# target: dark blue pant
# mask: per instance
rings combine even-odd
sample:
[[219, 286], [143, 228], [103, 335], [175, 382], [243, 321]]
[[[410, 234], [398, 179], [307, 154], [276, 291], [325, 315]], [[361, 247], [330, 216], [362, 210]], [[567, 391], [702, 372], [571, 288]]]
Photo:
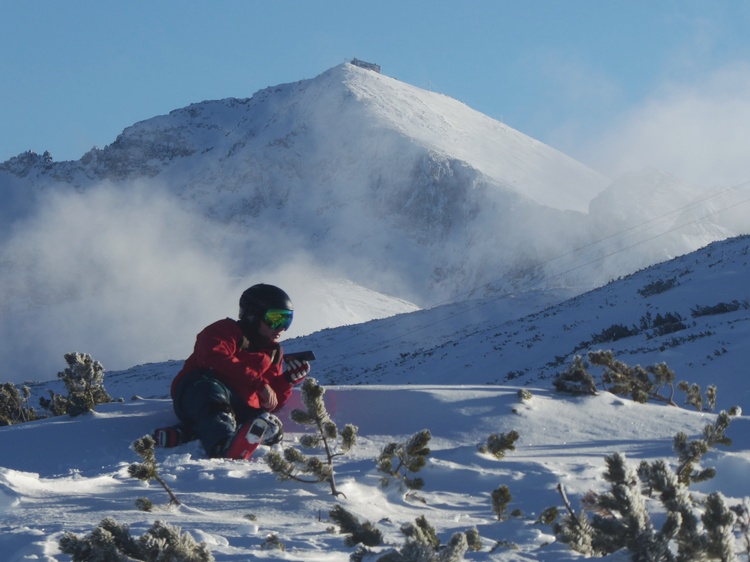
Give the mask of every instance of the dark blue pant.
[[261, 412], [241, 403], [226, 385], [215, 378], [211, 370], [189, 373], [179, 382], [175, 392], [173, 403], [175, 413], [182, 423], [195, 433], [210, 457], [220, 456], [222, 452], [235, 432], [237, 425], [254, 418]]

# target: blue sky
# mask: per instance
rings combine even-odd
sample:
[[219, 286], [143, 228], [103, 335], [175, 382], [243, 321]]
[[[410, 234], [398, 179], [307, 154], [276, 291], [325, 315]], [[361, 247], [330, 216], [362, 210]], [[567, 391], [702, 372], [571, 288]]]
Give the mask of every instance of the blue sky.
[[78, 159], [92, 147], [109, 145], [126, 126], [202, 100], [250, 96], [261, 88], [312, 77], [353, 57], [381, 64], [383, 73], [414, 85], [444, 93], [611, 176], [644, 166], [656, 166], [706, 184], [750, 181], [750, 95], [750, 2], [739, 0], [514, 0], [449, 1], [445, 0], [317, 1], [98, 1], [9, 0], [3, 3], [0, 21], [0, 163], [26, 150], [49, 151], [56, 161]]

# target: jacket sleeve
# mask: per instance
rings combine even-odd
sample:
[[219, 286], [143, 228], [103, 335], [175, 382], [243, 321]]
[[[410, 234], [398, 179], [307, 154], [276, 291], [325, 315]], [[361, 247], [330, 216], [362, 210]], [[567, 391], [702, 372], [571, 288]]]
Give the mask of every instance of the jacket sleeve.
[[283, 359], [273, 376], [269, 377], [267, 381], [276, 394], [278, 399], [278, 407], [273, 411], [278, 411], [287, 402], [291, 395], [292, 391], [292, 384], [283, 376], [283, 372], [286, 368]]
[[240, 342], [238, 338], [238, 332], [234, 325], [226, 322], [219, 322], [206, 328], [197, 336], [194, 353], [199, 358], [199, 363], [215, 372], [221, 380], [231, 387], [239, 391], [250, 392], [256, 392], [265, 385], [264, 375], [272, 365], [270, 356], [263, 352], [251, 352], [240, 349]]

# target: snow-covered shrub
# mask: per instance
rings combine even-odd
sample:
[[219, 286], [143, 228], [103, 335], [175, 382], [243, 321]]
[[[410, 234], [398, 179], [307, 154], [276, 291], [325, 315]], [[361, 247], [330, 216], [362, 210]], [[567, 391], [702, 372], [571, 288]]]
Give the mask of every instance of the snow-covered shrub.
[[504, 458], [507, 452], [516, 449], [514, 444], [520, 437], [517, 431], [512, 430], [506, 434], [504, 433], [492, 433], [488, 438], [486, 443], [480, 446], [480, 452], [493, 455], [495, 458], [500, 459]]
[[286, 551], [286, 547], [277, 534], [273, 533], [266, 537], [261, 546], [261, 550], [273, 550]]
[[481, 537], [477, 528], [473, 527], [465, 532], [467, 541], [468, 549], [471, 551], [480, 551], [482, 547], [482, 542]]
[[665, 280], [657, 280], [646, 285], [637, 291], [642, 297], [647, 297], [665, 292], [674, 287], [679, 285], [676, 278], [674, 277]]
[[558, 391], [573, 394], [597, 394], [596, 382], [594, 378], [588, 371], [583, 359], [580, 355], [576, 355], [573, 360], [572, 364], [566, 368], [566, 370], [558, 374], [553, 381], [553, 384]]
[[155, 507], [152, 501], [144, 497], [136, 499], [135, 503], [136, 507], [139, 511], [149, 512], [153, 511]]
[[[686, 404], [691, 405], [699, 409], [713, 409], [716, 401], [716, 386], [707, 387], [705, 401], [700, 395], [700, 387], [681, 381], [675, 385], [675, 374], [664, 362], [645, 367], [638, 365], [632, 367], [621, 361], [615, 359], [612, 350], [597, 350], [588, 352], [588, 360], [591, 364], [602, 368], [601, 382], [605, 390], [621, 396], [628, 396], [636, 402], [643, 403], [652, 400], [664, 402], [674, 406], [678, 406], [674, 399], [675, 387], [687, 394]], [[597, 394], [597, 381], [588, 371], [588, 364], [584, 362], [581, 356], [576, 355], [571, 366], [557, 375], [553, 382], [558, 391], [576, 394]]]
[[628, 327], [620, 324], [614, 324], [598, 333], [593, 335], [591, 340], [591, 344], [597, 344], [608, 343], [636, 335], [639, 333], [637, 329]]
[[59, 541], [60, 551], [71, 556], [72, 562], [105, 562], [130, 561], [155, 562], [214, 562], [214, 558], [205, 543], [197, 543], [189, 533], [181, 534], [181, 529], [158, 521], [140, 538], [131, 537], [128, 525], [117, 523], [113, 518], [106, 518], [88, 535], [81, 538], [72, 533], [66, 532]]
[[405, 562], [413, 560], [423, 560], [431, 562], [459, 562], [464, 559], [464, 555], [469, 549], [466, 534], [461, 532], [454, 533], [446, 545], [441, 545], [434, 528], [428, 522], [423, 515], [416, 519], [415, 524], [408, 524], [402, 527], [401, 531], [406, 535], [407, 539], [400, 551], [401, 558], [395, 558], [387, 560], [401, 560]]
[[75, 352], [63, 355], [68, 367], [57, 375], [64, 383], [67, 393], [67, 398], [49, 391], [50, 399], [40, 398], [40, 405], [55, 415], [62, 415], [67, 414], [75, 416], [94, 410], [96, 405], [113, 401], [103, 386], [104, 370], [101, 363], [93, 359], [90, 355]]
[[22, 386], [20, 389], [12, 383], [0, 383], [0, 426], [12, 425], [17, 423], [21, 423], [38, 419], [37, 415], [33, 407], [29, 406], [28, 399], [30, 395], [30, 390], [28, 386]]
[[705, 394], [705, 402], [699, 384], [690, 384], [685, 381], [680, 381], [677, 386], [678, 389], [686, 393], [686, 397], [685, 404], [693, 406], [699, 411], [714, 411], [716, 404], [716, 385], [708, 385]]
[[681, 432], [676, 435], [673, 442], [673, 447], [677, 454], [679, 463], [676, 472], [680, 482], [686, 485], [707, 480], [715, 476], [715, 469], [711, 468], [700, 470], [695, 470], [695, 465], [699, 463], [703, 455], [717, 445], [731, 446], [731, 440], [725, 434], [731, 422], [731, 417], [738, 415], [739, 409], [733, 408], [729, 412], [723, 411], [719, 413], [715, 422], [704, 427], [703, 438], [688, 441], [686, 433]]
[[[707, 425], [704, 431], [704, 438], [688, 442], [684, 433], [675, 437], [675, 446], [679, 459], [678, 467], [673, 470], [664, 459], [642, 464], [636, 469], [628, 465], [624, 456], [618, 453], [605, 458], [607, 468], [603, 477], [609, 484], [609, 490], [603, 493], [588, 492], [583, 499], [584, 510], [593, 514], [589, 520], [585, 513], [575, 514], [562, 488], [558, 485], [568, 512], [555, 527], [558, 538], [573, 549], [587, 556], [603, 556], [625, 548], [634, 562], [665, 562], [711, 560], [733, 562], [737, 560], [734, 550], [734, 528], [737, 521], [737, 510], [726, 506], [723, 496], [717, 491], [703, 498], [688, 491], [688, 484], [712, 477], [715, 473], [712, 468], [696, 472], [693, 465], [715, 444], [729, 444], [724, 434], [732, 414], [721, 412], [714, 424]], [[661, 525], [657, 526], [651, 514], [656, 513]], [[649, 509], [651, 502], [659, 501], [661, 505]]]
[[131, 464], [128, 468], [129, 475], [140, 480], [148, 482], [151, 480], [155, 480], [163, 487], [170, 497], [170, 505], [178, 505], [182, 504], [158, 473], [154, 449], [155, 443], [153, 436], [147, 435], [131, 443], [131, 447], [141, 458], [143, 462]]
[[[415, 474], [424, 467], [431, 451], [428, 445], [432, 435], [429, 430], [425, 429], [410, 437], [406, 442], [400, 443], [393, 442], [386, 444], [376, 462], [378, 470], [386, 474], [382, 481], [383, 485], [387, 485], [392, 478], [402, 481], [407, 488], [413, 490], [419, 490], [425, 485], [422, 478], [409, 476], [409, 473]], [[394, 466], [394, 459], [397, 461]]]
[[703, 316], [722, 314], [733, 312], [741, 308], [746, 309], [750, 308], [750, 303], [747, 299], [741, 302], [734, 300], [729, 303], [721, 302], [715, 305], [707, 306], [702, 306], [698, 305], [691, 309], [691, 316], [695, 318]]
[[375, 553], [362, 546], [349, 558], [353, 562], [460, 562], [464, 560], [464, 554], [470, 549], [466, 533], [460, 532], [454, 533], [446, 545], [441, 545], [434, 528], [428, 522], [424, 516], [419, 516], [413, 524], [408, 524], [401, 527], [401, 531], [407, 537], [404, 545], [399, 549], [391, 549], [383, 553]]
[[[588, 353], [589, 360], [592, 364], [603, 367], [602, 381], [610, 392], [624, 396], [630, 396], [635, 402], [644, 403], [651, 399], [661, 400], [676, 406], [673, 400], [675, 373], [664, 363], [644, 368], [639, 365], [632, 367], [619, 360], [615, 360], [612, 351], [599, 350]], [[668, 396], [661, 396], [661, 390], [666, 387], [669, 391]]]
[[353, 514], [340, 505], [336, 505], [329, 513], [331, 520], [339, 526], [342, 532], [348, 535], [345, 540], [346, 546], [354, 546], [358, 544], [362, 544], [366, 546], [375, 546], [381, 544], [383, 540], [383, 536], [380, 530], [368, 521], [362, 522]]
[[509, 489], [506, 485], [501, 485], [491, 493], [492, 507], [493, 511], [499, 520], [504, 520], [508, 505], [512, 500], [512, 496]]
[[668, 312], [663, 315], [659, 312], [653, 320], [652, 331], [650, 337], [655, 337], [662, 336], [682, 330], [687, 328], [683, 321], [682, 316], [677, 312]]
[[519, 389], [517, 393], [518, 398], [523, 402], [527, 402], [531, 400], [533, 396], [533, 395], [530, 390], [524, 389]]
[[555, 506], [551, 506], [543, 510], [538, 519], [538, 522], [544, 524], [548, 525], [552, 525], [559, 515], [559, 509]]
[[750, 560], [750, 498], [744, 497], [742, 504], [732, 507], [733, 512], [736, 514], [737, 518], [736, 524], [742, 537], [745, 548], [745, 553]]
[[[341, 432], [330, 417], [323, 400], [325, 390], [313, 377], [309, 377], [301, 384], [302, 400], [307, 410], [294, 409], [291, 413], [291, 419], [297, 423], [315, 428], [317, 433], [304, 435], [300, 439], [300, 444], [305, 447], [323, 447], [325, 454], [325, 460], [315, 457], [309, 457], [293, 447], [285, 448], [282, 455], [275, 451], [270, 451], [265, 458], [272, 471], [282, 480], [289, 479], [305, 483], [328, 482], [333, 496], [345, 495], [336, 489], [333, 459], [346, 453], [356, 444], [357, 427], [348, 423]], [[298, 475], [309, 474], [310, 479]]]

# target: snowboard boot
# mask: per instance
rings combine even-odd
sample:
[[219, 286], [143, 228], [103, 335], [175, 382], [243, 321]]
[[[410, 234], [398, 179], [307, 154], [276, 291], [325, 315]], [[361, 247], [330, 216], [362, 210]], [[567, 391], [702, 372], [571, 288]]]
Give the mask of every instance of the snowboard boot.
[[159, 428], [154, 431], [153, 436], [157, 447], [172, 448], [194, 440], [195, 436], [185, 427], [181, 425], [176, 425], [168, 427]]
[[239, 427], [221, 456], [225, 458], [247, 460], [263, 441], [264, 435], [269, 427], [268, 422], [261, 416], [245, 423]]
[[282, 442], [284, 436], [283, 425], [280, 419], [272, 413], [264, 412], [258, 418], [262, 419], [266, 422], [268, 426], [263, 436], [261, 444], [271, 447], [272, 446]]

